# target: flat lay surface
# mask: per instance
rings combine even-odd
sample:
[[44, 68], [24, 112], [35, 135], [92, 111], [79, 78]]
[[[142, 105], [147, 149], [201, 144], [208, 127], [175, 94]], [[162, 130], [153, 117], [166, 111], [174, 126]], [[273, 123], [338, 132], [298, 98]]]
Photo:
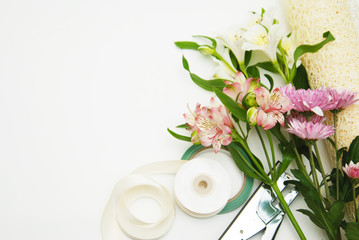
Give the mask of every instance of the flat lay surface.
[[[191, 41], [194, 35], [218, 36], [246, 20], [251, 11], [261, 11], [261, 8], [272, 9], [282, 23], [286, 21], [281, 0], [222, 0], [173, 1], [157, 0], [152, 1], [78, 0], [72, 1], [14, 0], [0, 2], [0, 187], [0, 239], [12, 240], [29, 239], [75, 240], [82, 239], [90, 240], [101, 239], [101, 217], [115, 184], [138, 167], [156, 161], [179, 160], [192, 144], [175, 139], [166, 131], [186, 122], [182, 114], [187, 112], [187, 104], [193, 109], [198, 101], [207, 104], [213, 95], [196, 86], [182, 66], [182, 55], [186, 56], [191, 65], [191, 70], [204, 78], [210, 78], [215, 67], [197, 53], [179, 50], [175, 45], [174, 41]], [[174, 223], [162, 240], [193, 239], [215, 240], [219, 238], [240, 209], [204, 219], [190, 217], [177, 206]], [[294, 210], [306, 207], [302, 197], [298, 196], [290, 207], [309, 239], [326, 239], [326, 235], [302, 214]], [[286, 215], [275, 239], [299, 239]], [[165, 174], [155, 177], [173, 194], [174, 174]], [[142, 214], [147, 209], [138, 205], [137, 213]], [[324, 158], [328, 157], [324, 145], [320, 145]], [[253, 192], [259, 182], [254, 181]], [[263, 153], [259, 151], [257, 157], [263, 157]], [[252, 142], [254, 150], [258, 143]], [[216, 157], [213, 152], [207, 156]], [[252, 238], [261, 239], [260, 235]]]

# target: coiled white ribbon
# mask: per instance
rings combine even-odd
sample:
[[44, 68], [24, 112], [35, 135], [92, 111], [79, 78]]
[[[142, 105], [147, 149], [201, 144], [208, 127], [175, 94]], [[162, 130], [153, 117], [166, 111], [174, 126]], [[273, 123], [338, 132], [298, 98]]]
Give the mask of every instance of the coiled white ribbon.
[[[116, 185], [107, 204], [103, 214], [101, 225], [103, 240], [118, 240], [122, 238], [121, 231], [133, 239], [139, 239], [143, 240], [158, 239], [168, 231], [171, 226], [175, 216], [175, 209], [173, 201], [170, 194], [166, 188], [151, 178], [147, 176], [148, 174], [169, 173], [177, 173], [176, 176], [174, 189], [176, 201], [183, 211], [192, 216], [201, 218], [213, 216], [223, 209], [230, 197], [232, 186], [228, 174], [222, 165], [212, 159], [200, 158], [196, 158], [190, 161], [178, 160], [154, 162], [136, 169], [132, 174], [120, 180]], [[157, 202], [161, 208], [161, 215], [156, 222], [145, 222], [136, 217], [130, 210], [131, 205], [140, 198], [150, 198]]]

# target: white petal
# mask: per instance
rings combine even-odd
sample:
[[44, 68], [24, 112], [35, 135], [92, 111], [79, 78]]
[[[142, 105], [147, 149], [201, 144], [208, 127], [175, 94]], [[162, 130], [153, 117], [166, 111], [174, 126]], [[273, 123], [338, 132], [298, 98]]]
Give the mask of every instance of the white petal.
[[315, 106], [317, 107], [311, 108], [311, 111], [320, 116], [323, 116], [324, 114], [322, 110], [319, 106]]

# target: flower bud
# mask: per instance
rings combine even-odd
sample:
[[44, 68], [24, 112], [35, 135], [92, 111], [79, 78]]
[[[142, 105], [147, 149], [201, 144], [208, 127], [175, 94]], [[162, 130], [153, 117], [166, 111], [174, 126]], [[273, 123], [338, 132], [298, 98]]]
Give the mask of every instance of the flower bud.
[[201, 46], [196, 49], [202, 54], [205, 55], [213, 55], [215, 52], [215, 50], [207, 46]]
[[253, 79], [250, 84], [248, 91], [249, 92], [254, 92], [255, 89], [261, 86], [260, 85], [258, 78], [256, 81], [253, 77]]
[[253, 126], [257, 124], [257, 120], [258, 110], [256, 107], [252, 107], [247, 110], [247, 121], [249, 124], [249, 125]]
[[198, 131], [196, 130], [194, 130], [191, 135], [191, 141], [194, 145], [198, 145], [201, 144], [200, 137], [199, 139]]
[[243, 106], [247, 108], [256, 107], [257, 105], [256, 96], [254, 92], [249, 92], [243, 97], [242, 102]]

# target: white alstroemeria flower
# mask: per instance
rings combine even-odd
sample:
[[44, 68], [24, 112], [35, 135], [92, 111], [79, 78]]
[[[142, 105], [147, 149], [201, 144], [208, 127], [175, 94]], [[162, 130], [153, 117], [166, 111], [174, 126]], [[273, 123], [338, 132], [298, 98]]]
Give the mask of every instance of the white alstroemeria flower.
[[242, 48], [242, 46], [244, 42], [244, 40], [241, 35], [240, 31], [237, 31], [237, 32], [229, 34], [226, 36], [219, 37], [223, 42], [224, 45], [232, 51], [236, 58], [239, 64], [243, 64], [245, 59], [245, 52]]
[[281, 38], [281, 34], [279, 33], [280, 25], [278, 24], [274, 24], [267, 28], [260, 24], [256, 24], [251, 27], [243, 33], [243, 37], [246, 41], [242, 44], [242, 49], [246, 51], [253, 50], [259, 50], [265, 53], [269, 58], [271, 62], [277, 62], [276, 57], [277, 47], [279, 42]]
[[[281, 46], [284, 51], [286, 55], [288, 65], [291, 67], [294, 63], [294, 53], [296, 49], [299, 45], [299, 42], [297, 41], [296, 34], [293, 32], [289, 37], [287, 36], [283, 37], [281, 42]], [[299, 66], [301, 63], [302, 62], [298, 59], [296, 63], [296, 67], [300, 67]]]
[[218, 59], [213, 59], [213, 60], [217, 65], [215, 69], [215, 73], [213, 75], [214, 78], [222, 79], [226, 79], [231, 80], [235, 78], [235, 74], [232, 70], [228, 68], [228, 66], [221, 61], [217, 60]]
[[215, 58], [213, 58], [214, 63], [217, 65], [215, 71], [214, 78], [229, 79], [234, 79], [236, 74], [235, 70], [234, 72], [234, 67], [232, 66], [231, 61], [229, 57], [229, 49], [224, 47], [225, 46], [217, 46], [217, 50], [218, 54], [222, 56], [223, 58], [230, 66], [229, 66], [222, 61]]

